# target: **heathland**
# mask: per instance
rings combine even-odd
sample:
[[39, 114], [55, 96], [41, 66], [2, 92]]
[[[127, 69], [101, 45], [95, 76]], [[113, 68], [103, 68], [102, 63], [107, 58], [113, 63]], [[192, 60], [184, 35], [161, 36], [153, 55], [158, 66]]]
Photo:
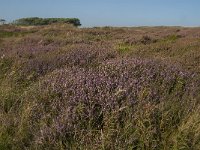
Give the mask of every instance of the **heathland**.
[[26, 26], [0, 25], [0, 149], [80, 149], [102, 149], [106, 150], [123, 149], [136, 149], [147, 150], [170, 149], [193, 150], [200, 149], [200, 52], [200, 28], [172, 27], [145, 27], [123, 28], [106, 27], [80, 28], [64, 24], [54, 24], [43, 26]]

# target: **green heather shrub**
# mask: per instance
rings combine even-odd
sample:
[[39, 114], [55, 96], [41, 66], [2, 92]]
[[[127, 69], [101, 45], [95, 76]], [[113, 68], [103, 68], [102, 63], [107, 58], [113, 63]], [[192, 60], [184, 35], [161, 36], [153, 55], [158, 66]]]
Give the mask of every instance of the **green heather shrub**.
[[165, 38], [163, 41], [168, 42], [174, 42], [178, 39], [182, 37], [179, 35], [169, 35], [166, 37]]
[[119, 53], [125, 53], [131, 50], [132, 46], [128, 44], [124, 43], [120, 43], [119, 45], [118, 43], [117, 49]]

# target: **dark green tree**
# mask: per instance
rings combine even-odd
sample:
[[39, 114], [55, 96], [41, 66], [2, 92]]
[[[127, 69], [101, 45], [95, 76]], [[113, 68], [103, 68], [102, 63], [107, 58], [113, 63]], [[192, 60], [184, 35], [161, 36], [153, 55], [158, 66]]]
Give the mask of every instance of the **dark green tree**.
[[0, 23], [1, 25], [6, 23], [6, 20], [4, 19], [0, 19]]

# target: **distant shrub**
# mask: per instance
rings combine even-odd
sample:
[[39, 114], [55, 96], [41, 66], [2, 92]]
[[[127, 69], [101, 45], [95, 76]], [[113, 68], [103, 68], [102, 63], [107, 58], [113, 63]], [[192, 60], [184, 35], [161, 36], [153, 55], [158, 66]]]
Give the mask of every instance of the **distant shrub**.
[[152, 37], [147, 36], [143, 36], [140, 41], [140, 43], [144, 44], [145, 45], [157, 42], [157, 40], [150, 38]]
[[64, 23], [73, 24], [75, 26], [80, 26], [81, 24], [79, 19], [77, 18], [41, 18], [35, 17], [31, 17], [29, 18], [23, 18], [15, 20], [13, 23], [17, 25], [31, 25], [35, 26], [40, 25], [48, 25], [54, 23]]

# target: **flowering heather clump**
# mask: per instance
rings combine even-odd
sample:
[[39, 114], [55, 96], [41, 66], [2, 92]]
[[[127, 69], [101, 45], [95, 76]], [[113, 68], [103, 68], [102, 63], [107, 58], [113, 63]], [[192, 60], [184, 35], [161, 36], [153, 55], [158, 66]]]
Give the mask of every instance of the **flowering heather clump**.
[[[35, 85], [35, 89], [26, 96], [23, 110], [30, 112], [27, 114], [30, 130], [34, 130], [33, 135], [33, 142], [39, 145], [44, 146], [45, 143], [51, 142], [55, 146], [60, 140], [69, 147], [71, 141], [82, 140], [91, 144], [93, 135], [92, 137], [87, 137], [89, 141], [85, 139], [79, 139], [82, 135], [78, 134], [82, 132], [87, 136], [90, 130], [100, 134], [106, 128], [112, 128], [111, 126], [107, 127], [107, 119], [112, 118], [111, 114], [116, 113], [116, 118], [113, 118], [117, 126], [115, 130], [121, 130], [126, 124], [129, 118], [135, 121], [135, 117], [138, 107], [142, 101], [143, 109], [150, 109], [148, 107], [155, 107], [167, 101], [170, 102], [180, 102], [182, 106], [188, 102], [183, 100], [185, 96], [192, 98], [192, 88], [193, 84], [190, 80], [193, 74], [181, 71], [175, 67], [164, 65], [159, 62], [149, 60], [135, 59], [129, 60], [116, 60], [105, 62], [97, 68], [91, 68], [87, 69], [74, 67], [69, 67], [54, 71], [53, 73], [47, 76], [39, 82], [39, 85]], [[187, 104], [188, 109], [194, 106]], [[41, 126], [36, 125], [40, 122], [43, 122]], [[120, 143], [115, 143], [119, 146], [120, 146]], [[131, 140], [129, 136], [127, 140]], [[36, 129], [32, 127], [37, 126]]]

